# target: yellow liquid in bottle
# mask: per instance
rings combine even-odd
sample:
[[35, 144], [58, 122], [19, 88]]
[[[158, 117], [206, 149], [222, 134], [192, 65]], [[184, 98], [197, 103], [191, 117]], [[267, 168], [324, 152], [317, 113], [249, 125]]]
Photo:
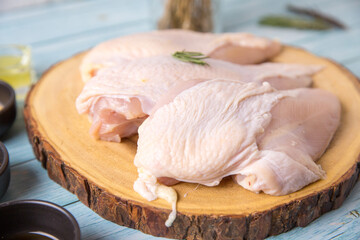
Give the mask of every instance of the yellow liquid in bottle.
[[10, 84], [15, 90], [24, 87], [28, 87], [31, 83], [31, 73], [30, 66], [26, 66], [22, 65], [21, 60], [22, 58], [19, 56], [0, 56], [0, 79]]

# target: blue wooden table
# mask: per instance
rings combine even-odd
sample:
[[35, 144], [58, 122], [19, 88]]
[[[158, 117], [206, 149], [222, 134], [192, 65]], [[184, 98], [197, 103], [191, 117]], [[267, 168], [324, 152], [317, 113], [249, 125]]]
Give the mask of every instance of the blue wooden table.
[[[149, 6], [149, 1], [143, 0], [92, 0], [75, 0], [73, 1], [60, 1], [2, 12], [0, 12], [0, 44], [15, 43], [30, 45], [33, 51], [33, 65], [38, 77], [48, 68], [55, 63], [93, 46], [105, 40], [132, 33], [148, 31], [154, 29], [152, 22], [152, 12]], [[348, 30], [307, 31], [258, 26], [257, 22], [262, 15], [274, 13], [286, 13], [286, 4], [292, 1], [284, 1], [256, 0], [252, 1], [236, 0], [221, 0], [221, 13], [222, 31], [249, 32], [259, 35], [278, 39], [284, 43], [305, 48], [313, 53], [333, 59], [348, 68], [356, 75], [360, 76], [360, 0], [354, 0], [341, 1], [335, 0], [323, 0], [313, 1], [309, 0], [293, 2], [302, 6], [316, 8], [337, 17], [348, 26]], [[11, 183], [8, 191], [1, 202], [19, 199], [39, 199], [53, 202], [64, 207], [72, 213], [79, 223], [83, 239], [159, 239], [128, 228], [122, 227], [101, 218], [84, 205], [73, 195], [48, 178], [47, 173], [35, 158], [26, 135], [22, 111], [23, 103], [18, 100], [18, 115], [14, 125], [3, 140], [10, 154], [11, 172]], [[304, 228], [299, 228], [269, 239], [360, 239], [360, 219], [355, 210], [360, 211], [360, 186], [358, 182], [354, 189], [341, 208], [326, 214]]]

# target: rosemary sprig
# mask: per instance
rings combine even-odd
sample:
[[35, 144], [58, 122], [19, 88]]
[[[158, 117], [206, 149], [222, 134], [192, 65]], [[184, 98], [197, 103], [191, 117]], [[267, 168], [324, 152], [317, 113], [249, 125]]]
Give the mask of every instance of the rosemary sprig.
[[313, 9], [307, 8], [303, 8], [291, 5], [287, 5], [287, 9], [292, 12], [299, 14], [307, 15], [308, 16], [313, 17], [316, 19], [321, 20], [334, 26], [338, 28], [345, 29], [346, 29], [346, 27], [343, 23], [336, 19], [330, 16], [320, 12]]
[[260, 19], [259, 23], [263, 25], [267, 25], [281, 27], [285, 27], [303, 29], [324, 30], [331, 28], [331, 26], [325, 22], [320, 20], [309, 20], [301, 18], [297, 18], [284, 16], [272, 15], [274, 16], [266, 16], [261, 19]]
[[175, 52], [172, 56], [177, 59], [181, 61], [186, 62], [197, 64], [205, 66], [208, 66], [209, 64], [202, 60], [208, 58], [208, 57], [203, 54], [199, 52], [188, 52], [184, 50], [183, 51], [179, 51]]

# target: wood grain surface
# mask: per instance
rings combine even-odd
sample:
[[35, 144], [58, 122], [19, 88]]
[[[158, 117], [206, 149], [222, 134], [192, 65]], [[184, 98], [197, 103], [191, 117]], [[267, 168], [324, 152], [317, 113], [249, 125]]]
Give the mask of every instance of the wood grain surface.
[[288, 47], [273, 61], [278, 62], [312, 64], [319, 64], [325, 66], [324, 70], [315, 76], [314, 86], [330, 91], [337, 95], [342, 105], [342, 117], [340, 126], [328, 149], [319, 162], [327, 173], [327, 178], [312, 184], [295, 193], [279, 197], [252, 193], [233, 183], [230, 179], [226, 179], [217, 187], [207, 187], [194, 184], [182, 183], [175, 186], [179, 197], [177, 217], [172, 227], [166, 228], [164, 223], [170, 211], [168, 203], [162, 200], [148, 202], [132, 190], [132, 185], [138, 174], [132, 162], [136, 149], [136, 136], [119, 144], [93, 140], [88, 134], [89, 124], [87, 117], [78, 115], [74, 103], [83, 86], [78, 69], [79, 64], [84, 54], [78, 54], [52, 67], [42, 78], [31, 91], [26, 101], [24, 112], [28, 134], [36, 156], [47, 170], [50, 178], [77, 195], [80, 200], [105, 219], [157, 236], [186, 239], [256, 239], [285, 232], [296, 226], [304, 226], [324, 213], [339, 207], [347, 196], [354, 185], [359, 174], [360, 137], [356, 133], [360, 131], [359, 120], [360, 88], [356, 78], [344, 68], [326, 59], [315, 56], [300, 49]]

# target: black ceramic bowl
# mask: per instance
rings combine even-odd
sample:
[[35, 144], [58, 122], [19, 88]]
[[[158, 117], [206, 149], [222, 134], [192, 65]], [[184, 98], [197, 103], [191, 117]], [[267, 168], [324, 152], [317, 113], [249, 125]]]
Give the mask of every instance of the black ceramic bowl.
[[68, 211], [61, 207], [52, 203], [38, 200], [21, 200], [17, 201], [11, 201], [0, 204], [0, 239], [49, 239], [72, 240], [80, 240], [80, 230], [78, 224], [73, 216]]
[[5, 82], [0, 80], [0, 139], [6, 131], [10, 128], [14, 121], [16, 116], [16, 105], [15, 94], [14, 90], [10, 85]]
[[10, 175], [9, 156], [6, 148], [2, 142], [0, 142], [0, 200], [6, 192], [9, 185], [10, 179]]

